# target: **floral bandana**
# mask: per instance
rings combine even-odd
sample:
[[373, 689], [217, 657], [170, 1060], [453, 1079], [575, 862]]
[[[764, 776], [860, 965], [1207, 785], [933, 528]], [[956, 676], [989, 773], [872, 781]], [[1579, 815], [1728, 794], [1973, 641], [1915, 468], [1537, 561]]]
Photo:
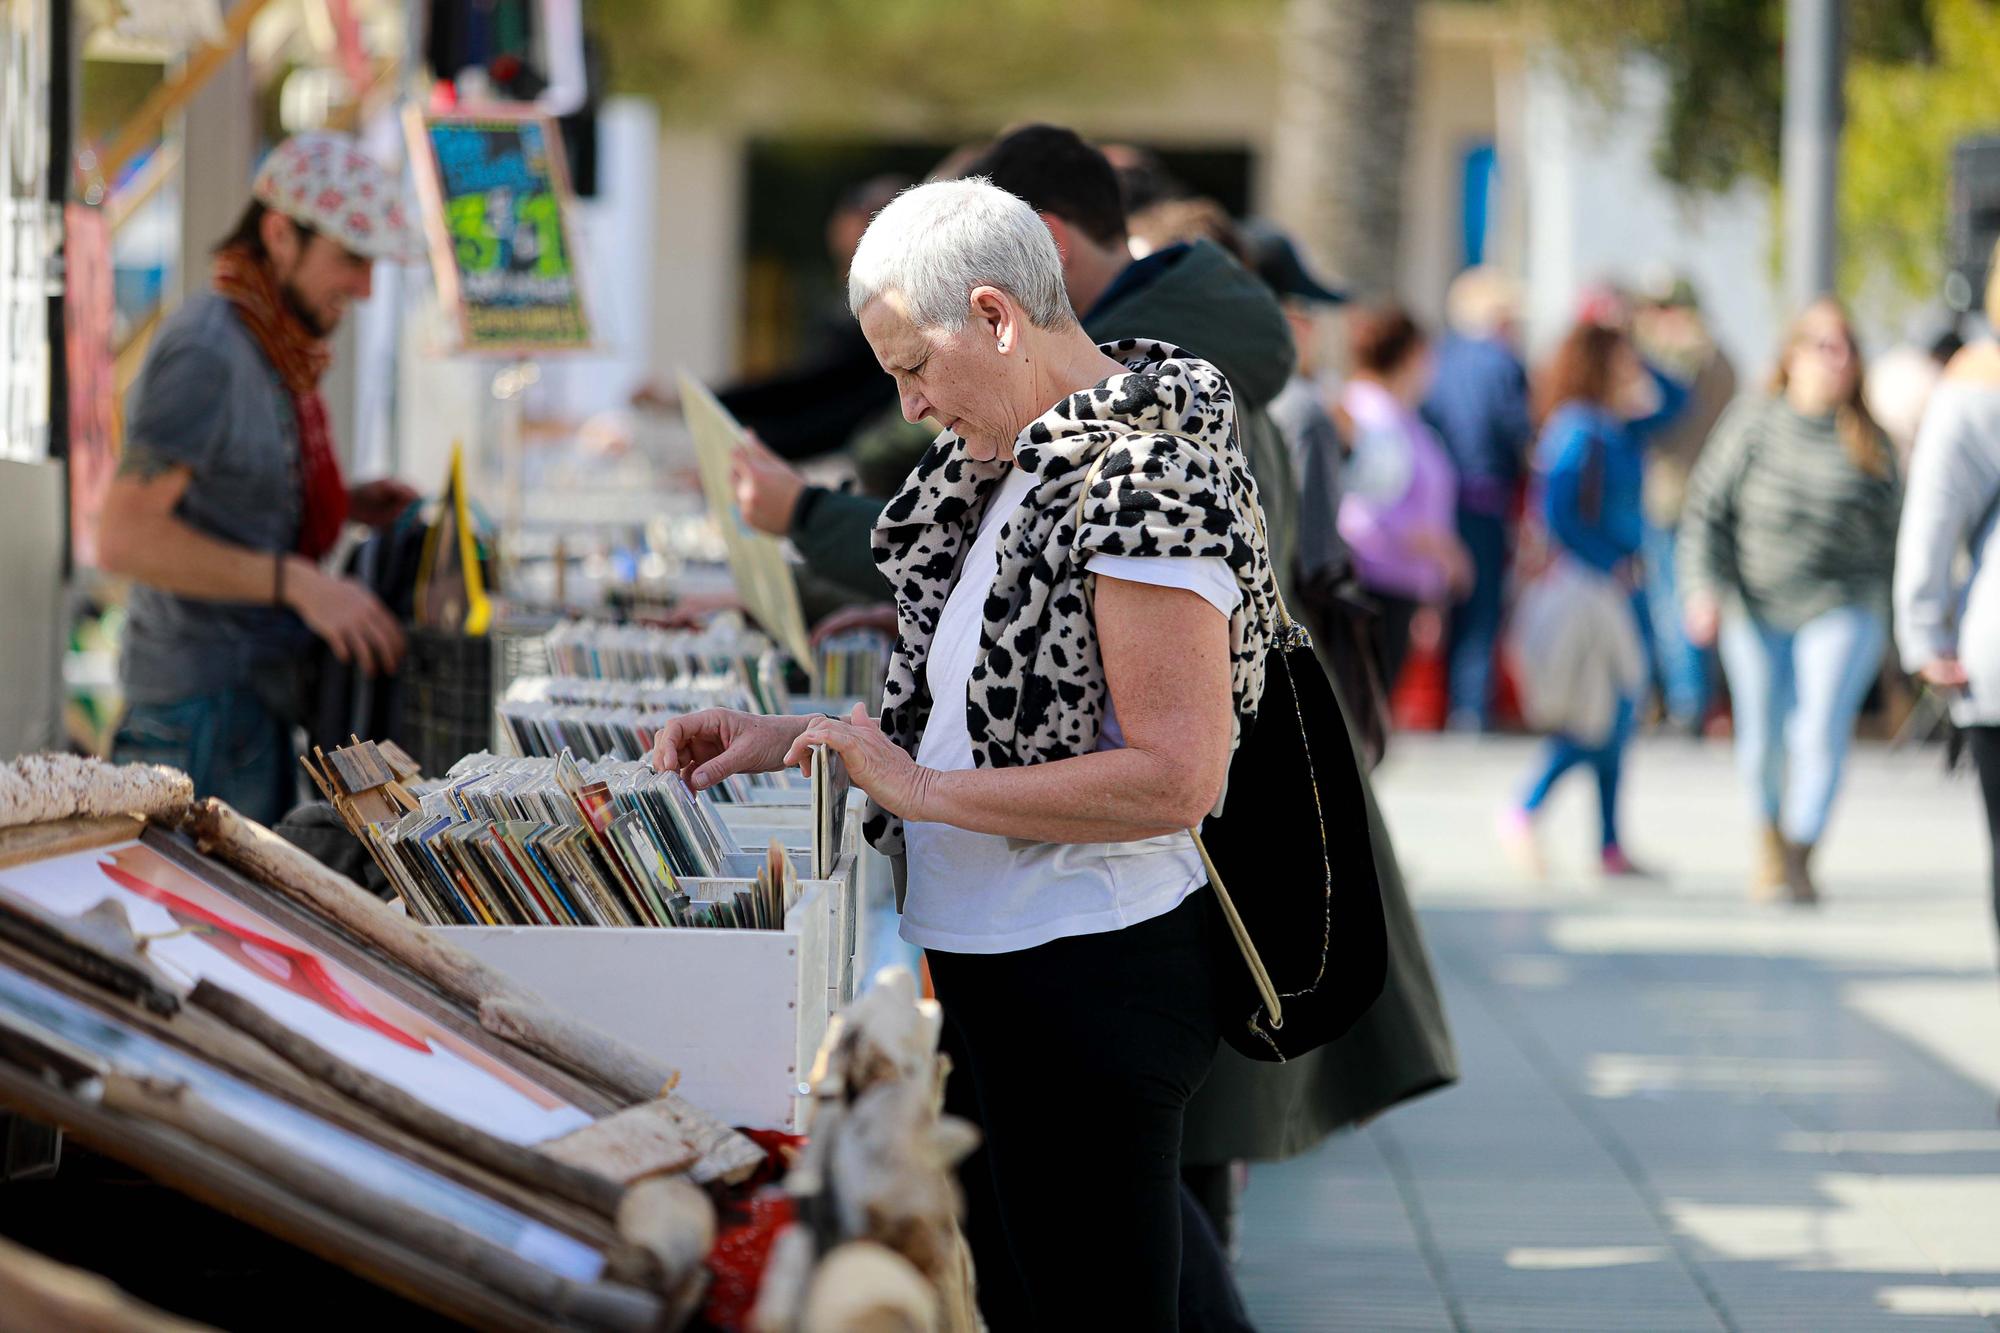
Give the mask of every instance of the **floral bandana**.
[[[1108, 699], [1085, 567], [1093, 555], [1224, 558], [1244, 594], [1230, 621], [1233, 747], [1257, 709], [1277, 605], [1256, 488], [1238, 441], [1231, 389], [1215, 367], [1165, 343], [1127, 338], [1100, 349], [1130, 369], [1058, 402], [1017, 437], [1014, 464], [1038, 478], [1016, 512], [1002, 523], [994, 570], [959, 570], [963, 554], [1009, 464], [973, 462], [949, 430], [938, 437], [874, 527], [873, 558], [894, 589], [900, 633], [884, 690], [882, 730], [914, 755], [932, 710], [923, 670], [942, 609], [959, 577], [992, 579], [965, 705], [976, 767], [1009, 767], [1089, 754], [1097, 745]], [[894, 857], [904, 852], [901, 820], [870, 802], [863, 831], [879, 850]]]

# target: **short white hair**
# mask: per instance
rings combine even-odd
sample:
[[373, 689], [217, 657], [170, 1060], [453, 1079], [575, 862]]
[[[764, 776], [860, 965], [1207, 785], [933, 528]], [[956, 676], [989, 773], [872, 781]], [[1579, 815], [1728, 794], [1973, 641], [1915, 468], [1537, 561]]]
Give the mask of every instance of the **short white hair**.
[[969, 294], [978, 286], [992, 286], [1017, 300], [1032, 323], [1043, 329], [1063, 328], [1077, 321], [1065, 287], [1060, 254], [1045, 223], [1027, 203], [981, 176], [919, 185], [904, 191], [876, 215], [857, 246], [848, 274], [848, 303], [856, 318], [875, 299], [893, 292], [899, 296], [912, 323], [921, 330], [959, 330], [969, 321]]

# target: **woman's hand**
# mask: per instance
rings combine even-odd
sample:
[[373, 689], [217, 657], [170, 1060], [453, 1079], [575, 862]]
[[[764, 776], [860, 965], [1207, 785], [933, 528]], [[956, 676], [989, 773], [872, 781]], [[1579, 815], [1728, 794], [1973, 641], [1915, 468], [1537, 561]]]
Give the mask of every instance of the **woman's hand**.
[[349, 489], [349, 516], [354, 521], [379, 529], [391, 523], [422, 496], [415, 489], [395, 478], [384, 478], [355, 486]]
[[1718, 600], [1710, 593], [1692, 593], [1687, 599], [1684, 611], [1684, 626], [1691, 644], [1701, 649], [1714, 645], [1718, 635], [1720, 623], [1720, 608]]
[[657, 772], [679, 772], [693, 790], [702, 790], [729, 776], [741, 773], [774, 771], [788, 765], [787, 749], [808, 721], [797, 717], [770, 717], [730, 709], [712, 708], [672, 719], [656, 733], [648, 760]]
[[753, 433], [746, 433], [745, 440], [732, 454], [730, 478], [739, 509], [745, 522], [754, 528], [776, 537], [788, 536], [793, 517], [806, 484], [804, 478], [782, 458], [768, 448]]
[[847, 719], [815, 716], [793, 742], [784, 757], [784, 766], [798, 765], [802, 772], [810, 773], [812, 746], [823, 744], [841, 756], [851, 780], [887, 811], [909, 820], [924, 820], [924, 809], [938, 771], [923, 767], [884, 734], [877, 720], [867, 715], [863, 705], [857, 704]]
[[1946, 691], [1964, 690], [1969, 682], [1968, 673], [1959, 658], [1954, 653], [1944, 653], [1935, 657], [1920, 670], [1919, 675], [1927, 683], [1935, 688]]

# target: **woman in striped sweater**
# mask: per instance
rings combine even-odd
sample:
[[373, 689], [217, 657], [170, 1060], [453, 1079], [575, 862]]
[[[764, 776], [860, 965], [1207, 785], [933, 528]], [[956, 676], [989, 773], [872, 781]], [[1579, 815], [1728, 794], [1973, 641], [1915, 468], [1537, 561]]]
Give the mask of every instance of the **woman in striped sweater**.
[[1687, 628], [1696, 643], [1718, 642], [1734, 705], [1738, 762], [1763, 828], [1752, 893], [1759, 898], [1817, 902], [1810, 859], [1826, 828], [1856, 716], [1879, 670], [1887, 641], [1890, 584], [1901, 492], [1893, 448], [1864, 405], [1861, 358], [1843, 307], [1825, 298], [1804, 310], [1788, 336], [1769, 394], [1740, 400], [1720, 422], [1693, 475], [1679, 541]]

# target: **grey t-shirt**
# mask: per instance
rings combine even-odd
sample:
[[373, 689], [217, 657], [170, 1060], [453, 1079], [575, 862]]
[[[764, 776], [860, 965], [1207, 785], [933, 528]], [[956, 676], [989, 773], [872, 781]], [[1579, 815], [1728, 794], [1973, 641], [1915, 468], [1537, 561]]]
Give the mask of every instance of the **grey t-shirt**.
[[[146, 471], [177, 466], [192, 469], [193, 477], [175, 512], [178, 518], [205, 534], [252, 550], [275, 553], [296, 548], [300, 509], [296, 425], [289, 395], [229, 301], [212, 292], [192, 296], [163, 323], [127, 406], [127, 470]], [[294, 613], [274, 606], [198, 600], [136, 585], [131, 592], [121, 669], [127, 702], [157, 705], [251, 684], [274, 706], [287, 706], [294, 695], [293, 676], [312, 635]]]

